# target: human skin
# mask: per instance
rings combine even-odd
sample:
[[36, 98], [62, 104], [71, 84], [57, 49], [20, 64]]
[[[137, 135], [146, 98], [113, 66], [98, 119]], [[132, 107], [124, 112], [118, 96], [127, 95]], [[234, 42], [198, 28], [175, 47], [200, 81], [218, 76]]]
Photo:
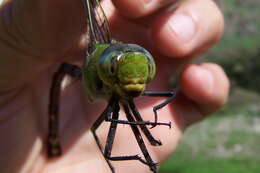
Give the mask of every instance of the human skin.
[[[18, 172], [46, 173], [85, 172], [105, 173], [110, 171], [97, 147], [89, 129], [105, 107], [105, 102], [88, 103], [80, 82], [74, 81], [62, 91], [60, 115], [60, 133], [63, 151], [63, 155], [55, 159], [47, 159], [45, 141], [46, 141], [49, 94], [53, 74], [57, 69], [59, 63], [65, 62], [83, 61], [87, 42], [82, 41], [86, 32], [81, 1], [63, 0], [6, 0], [0, 7], [0, 98], [0, 154], [0, 171], [9, 173]], [[142, 5], [140, 0], [114, 0], [115, 7], [106, 0], [103, 4], [110, 23], [113, 37], [121, 41], [140, 44], [152, 52], [155, 58], [158, 70], [155, 78], [149, 87], [150, 90], [159, 91], [166, 91], [170, 89], [168, 84], [169, 78], [177, 69], [181, 70], [178, 83], [180, 87], [180, 91], [175, 101], [158, 112], [160, 122], [167, 122], [171, 121], [173, 126], [170, 130], [166, 127], [158, 126], [151, 130], [156, 139], [160, 139], [164, 145], [155, 148], [147, 143], [147, 148], [156, 162], [161, 162], [174, 152], [178, 143], [187, 127], [205, 118], [217, 110], [226, 102], [229, 89], [229, 81], [220, 66], [210, 63], [204, 63], [197, 65], [190, 63], [192, 59], [197, 57], [214, 45], [221, 37], [224, 25], [223, 16], [212, 0], [185, 0], [176, 10], [163, 10], [162, 7], [168, 7], [176, 3], [176, 1], [151, 0], [148, 6]], [[141, 154], [130, 129], [127, 125], [123, 126], [119, 125], [112, 155], [116, 156], [120, 155]], [[165, 98], [142, 98], [137, 99], [137, 104], [144, 119], [152, 121], [154, 119], [151, 106], [161, 103]], [[125, 161], [123, 162], [113, 162], [117, 173], [126, 172], [144, 173], [149, 171], [146, 165], [141, 164], [137, 161]], [[105, 142], [108, 123], [103, 124], [98, 133], [101, 139]], [[119, 114], [122, 119], [123, 114]]]

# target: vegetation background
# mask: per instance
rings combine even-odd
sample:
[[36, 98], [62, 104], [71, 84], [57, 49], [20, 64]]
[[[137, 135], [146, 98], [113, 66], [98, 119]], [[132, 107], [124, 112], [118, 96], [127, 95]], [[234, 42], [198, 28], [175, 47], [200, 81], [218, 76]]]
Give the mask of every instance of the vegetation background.
[[223, 38], [220, 43], [205, 55], [207, 61], [215, 62], [222, 65], [230, 78], [232, 84], [231, 89], [230, 100], [224, 108], [206, 120], [188, 129], [176, 152], [172, 157], [161, 166], [160, 173], [260, 173], [260, 69], [260, 0], [216, 0], [216, 1], [224, 13], [225, 17], [225, 32]]

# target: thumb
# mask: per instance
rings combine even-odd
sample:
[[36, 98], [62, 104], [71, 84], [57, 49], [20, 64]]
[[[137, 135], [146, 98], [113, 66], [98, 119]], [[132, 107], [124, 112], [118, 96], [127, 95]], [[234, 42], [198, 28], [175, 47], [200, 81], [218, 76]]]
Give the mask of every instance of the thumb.
[[80, 38], [83, 32], [83, 9], [81, 1], [59, 0], [29, 0], [25, 1], [21, 0], [11, 0], [2, 2], [0, 9], [0, 72], [1, 81], [0, 82], [0, 91], [5, 91], [19, 87], [31, 79], [35, 77], [42, 71], [47, 68], [49, 64], [64, 56], [69, 50], [73, 49], [80, 48], [79, 43]]

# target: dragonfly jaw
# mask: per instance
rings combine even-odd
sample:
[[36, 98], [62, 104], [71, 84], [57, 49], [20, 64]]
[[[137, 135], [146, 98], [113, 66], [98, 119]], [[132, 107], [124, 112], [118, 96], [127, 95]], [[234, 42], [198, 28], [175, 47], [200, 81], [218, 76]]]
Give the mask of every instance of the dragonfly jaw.
[[143, 92], [145, 88], [145, 84], [126, 84], [128, 85], [124, 85], [123, 84], [122, 89], [126, 95], [133, 97], [135, 97], [140, 96]]

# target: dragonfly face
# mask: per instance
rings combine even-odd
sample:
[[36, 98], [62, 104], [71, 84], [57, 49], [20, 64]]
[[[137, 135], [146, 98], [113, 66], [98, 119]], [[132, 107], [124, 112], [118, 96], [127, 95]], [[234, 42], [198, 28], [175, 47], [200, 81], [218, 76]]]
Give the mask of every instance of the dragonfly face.
[[135, 97], [140, 95], [145, 89], [146, 84], [150, 82], [153, 78], [155, 74], [155, 64], [153, 59], [150, 53], [143, 48], [137, 45], [131, 44], [114, 44], [106, 49], [102, 54], [99, 61], [98, 68], [98, 73], [101, 80], [113, 90], [117, 95], [122, 96], [126, 96]]

